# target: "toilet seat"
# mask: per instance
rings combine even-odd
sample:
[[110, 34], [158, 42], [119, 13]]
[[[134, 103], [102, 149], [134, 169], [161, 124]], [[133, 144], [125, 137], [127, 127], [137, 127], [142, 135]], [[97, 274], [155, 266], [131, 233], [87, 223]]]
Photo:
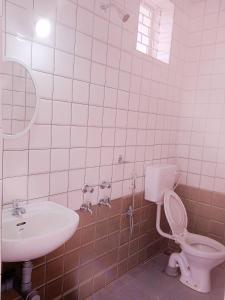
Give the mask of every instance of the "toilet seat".
[[203, 258], [214, 259], [220, 259], [224, 258], [225, 252], [225, 246], [213, 239], [200, 235], [187, 232], [179, 239], [179, 243], [181, 244], [182, 250], [189, 254]]
[[174, 191], [170, 190], [169, 190], [165, 192], [164, 197], [164, 206], [166, 217], [171, 229], [174, 236], [179, 236], [183, 234], [187, 231], [187, 227], [188, 221], [186, 210], [183, 203], [179, 197]]
[[183, 251], [195, 256], [202, 257], [200, 258], [217, 259], [224, 258], [225, 252], [225, 246], [218, 242], [213, 239], [200, 235], [191, 233], [187, 231], [187, 226], [188, 222], [186, 210], [179, 196], [173, 191], [169, 190], [169, 191], [165, 192], [164, 199], [164, 205], [166, 217], [176, 241], [181, 245]]

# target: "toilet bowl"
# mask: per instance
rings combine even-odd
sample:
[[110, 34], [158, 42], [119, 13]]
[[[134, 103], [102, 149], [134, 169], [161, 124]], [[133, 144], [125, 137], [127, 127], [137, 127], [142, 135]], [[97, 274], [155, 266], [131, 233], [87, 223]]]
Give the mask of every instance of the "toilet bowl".
[[[211, 288], [211, 283], [210, 274], [213, 268], [222, 263], [225, 259], [225, 246], [218, 242], [210, 238], [200, 235], [191, 233], [187, 231], [187, 224], [188, 220], [185, 208], [179, 196], [173, 190], [169, 190], [164, 193], [164, 200], [163, 202], [166, 216], [172, 232], [171, 236], [167, 234], [167, 236], [179, 244], [182, 250], [180, 253], [173, 253], [170, 257], [168, 265], [169, 274], [179, 266], [181, 273], [180, 282], [195, 290], [204, 293], [208, 293]], [[162, 205], [162, 203], [157, 205]]]
[[[210, 238], [188, 232], [187, 228], [188, 220], [186, 210], [180, 198], [173, 190], [178, 183], [179, 173], [175, 164], [169, 164], [164, 163], [160, 164], [154, 164], [146, 166], [145, 175], [145, 200], [153, 202], [157, 204], [156, 228], [159, 234], [162, 236], [173, 240], [180, 245], [182, 251], [179, 253], [173, 253], [170, 257], [166, 270], [167, 275], [178, 276], [178, 267], [181, 273], [180, 280], [182, 283], [199, 292], [206, 293], [210, 291], [211, 287], [210, 273], [214, 267], [225, 261], [225, 246]], [[164, 204], [165, 212], [172, 234], [167, 233], [162, 230], [160, 226], [161, 216], [161, 209]]]

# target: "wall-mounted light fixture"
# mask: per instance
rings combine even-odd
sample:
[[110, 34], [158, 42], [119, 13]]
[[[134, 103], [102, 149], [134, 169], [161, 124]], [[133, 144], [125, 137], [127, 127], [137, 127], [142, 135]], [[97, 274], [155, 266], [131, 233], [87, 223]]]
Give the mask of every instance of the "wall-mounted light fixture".
[[47, 19], [42, 18], [38, 20], [36, 24], [35, 29], [37, 36], [41, 38], [45, 38], [50, 35], [51, 29], [51, 24], [49, 20]]

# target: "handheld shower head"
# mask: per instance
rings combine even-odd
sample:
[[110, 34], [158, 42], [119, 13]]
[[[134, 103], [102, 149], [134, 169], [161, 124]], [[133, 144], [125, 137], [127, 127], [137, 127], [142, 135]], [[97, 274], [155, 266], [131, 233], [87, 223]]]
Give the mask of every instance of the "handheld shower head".
[[112, 3], [108, 4], [103, 4], [99, 7], [102, 7], [100, 8], [106, 11], [108, 8], [112, 7], [116, 10], [119, 17], [124, 23], [127, 22], [130, 16], [129, 14], [117, 5], [115, 3]]

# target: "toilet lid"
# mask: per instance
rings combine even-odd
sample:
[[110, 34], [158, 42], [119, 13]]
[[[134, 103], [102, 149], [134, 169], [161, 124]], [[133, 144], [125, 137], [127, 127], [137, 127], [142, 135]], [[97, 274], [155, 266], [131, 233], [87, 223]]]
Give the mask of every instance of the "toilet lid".
[[167, 220], [174, 235], [178, 235], [184, 233], [187, 228], [187, 221], [188, 223], [186, 210], [181, 200], [178, 195], [174, 192], [170, 190], [164, 193], [164, 207]]

